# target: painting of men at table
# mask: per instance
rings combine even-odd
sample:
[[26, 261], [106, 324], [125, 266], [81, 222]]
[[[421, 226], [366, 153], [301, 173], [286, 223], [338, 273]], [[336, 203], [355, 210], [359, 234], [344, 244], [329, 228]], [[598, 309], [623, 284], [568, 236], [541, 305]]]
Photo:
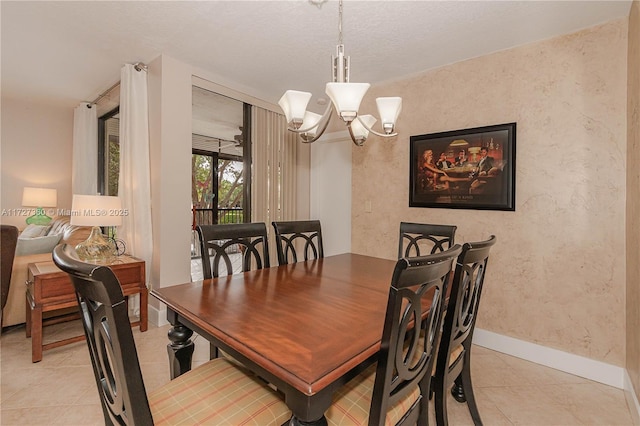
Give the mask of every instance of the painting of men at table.
[[410, 194], [410, 207], [425, 207], [514, 210], [515, 202], [515, 123], [431, 134], [411, 137]]

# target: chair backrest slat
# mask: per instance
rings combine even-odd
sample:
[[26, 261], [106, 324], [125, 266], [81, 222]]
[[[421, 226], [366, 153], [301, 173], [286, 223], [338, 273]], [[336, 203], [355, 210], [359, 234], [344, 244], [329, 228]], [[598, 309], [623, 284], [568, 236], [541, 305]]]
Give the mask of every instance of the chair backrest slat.
[[201, 254], [204, 280], [220, 276], [224, 263], [226, 275], [233, 274], [233, 263], [231, 255], [235, 252], [242, 260], [242, 272], [250, 271], [254, 263], [256, 269], [260, 269], [270, 267], [268, 240], [266, 227], [265, 223], [244, 223], [240, 224], [229, 224], [201, 225], [197, 227], [201, 248]]
[[[473, 390], [470, 368], [472, 341], [491, 247], [496, 243], [496, 237], [492, 235], [488, 240], [477, 242], [465, 243], [457, 260], [449, 298], [449, 303], [443, 325], [443, 329], [437, 359], [436, 372], [433, 381], [435, 396], [436, 420], [438, 424], [448, 425], [447, 407], [447, 397], [450, 392], [458, 402], [466, 402], [474, 423], [478, 426], [482, 424]], [[454, 359], [452, 353], [456, 354]]]
[[491, 236], [487, 241], [464, 244], [456, 266], [454, 278], [451, 290], [449, 312], [453, 313], [445, 320], [446, 336], [451, 342], [445, 342], [445, 346], [450, 346], [452, 350], [464, 341], [471, 338], [475, 324], [490, 251], [496, 240], [495, 236]]
[[[323, 258], [324, 254], [320, 221], [316, 220], [311, 220], [307, 221], [286, 221], [272, 222], [276, 236], [276, 244], [278, 261], [280, 265], [291, 263], [295, 263], [299, 261], [299, 254], [305, 260]], [[301, 253], [297, 253], [296, 246], [299, 242], [304, 244]]]
[[457, 245], [444, 252], [420, 257], [404, 258], [397, 261], [391, 283], [372, 398], [369, 421], [369, 425], [384, 425], [388, 408], [419, 387], [421, 396], [403, 418], [410, 423], [415, 424], [419, 416], [426, 416], [428, 404], [431, 375], [440, 334], [447, 290], [452, 274], [453, 263], [462, 248]]
[[444, 251], [448, 249], [454, 244], [455, 234], [457, 227], [452, 225], [441, 225], [401, 222], [400, 227], [399, 239], [398, 258], [407, 257], [417, 257]]
[[147, 398], [134, 340], [128, 316], [128, 309], [118, 279], [109, 267], [83, 263], [76, 258], [70, 246], [63, 244], [56, 247], [53, 252], [53, 259], [56, 266], [68, 274], [74, 287], [79, 305], [83, 325], [106, 423], [117, 425], [151, 425], [153, 421]]

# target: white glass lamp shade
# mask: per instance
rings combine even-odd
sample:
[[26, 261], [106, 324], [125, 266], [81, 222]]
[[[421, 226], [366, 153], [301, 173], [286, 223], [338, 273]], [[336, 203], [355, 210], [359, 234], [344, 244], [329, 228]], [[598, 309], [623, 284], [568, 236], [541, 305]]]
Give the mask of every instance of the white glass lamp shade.
[[82, 195], [74, 194], [72, 204], [72, 212], [70, 220], [70, 225], [81, 226], [120, 226], [122, 222], [122, 205], [119, 197], [113, 196], [87, 195]]
[[371, 115], [361, 115], [351, 122], [350, 126], [353, 139], [356, 145], [361, 146], [365, 141], [369, 134], [369, 130], [364, 126], [363, 127], [362, 121], [369, 129], [377, 122], [376, 118]]
[[28, 207], [57, 207], [57, 190], [55, 189], [41, 188], [25, 187], [23, 191], [22, 205]]
[[362, 100], [370, 86], [370, 83], [348, 83], [332, 82], [326, 84], [326, 93], [330, 98], [340, 117], [346, 122], [351, 122], [356, 116]]
[[402, 108], [402, 98], [398, 97], [381, 97], [376, 99], [376, 101], [383, 129], [384, 129], [385, 133], [389, 134], [393, 132], [396, 122]]
[[307, 111], [305, 114], [303, 122], [300, 128], [302, 130], [309, 129], [301, 134], [301, 137], [304, 142], [308, 142], [316, 136], [318, 128], [318, 125], [322, 117], [322, 115]]
[[303, 121], [307, 106], [311, 97], [311, 93], [292, 90], [287, 90], [278, 102], [284, 113], [288, 124], [297, 130], [299, 128]]

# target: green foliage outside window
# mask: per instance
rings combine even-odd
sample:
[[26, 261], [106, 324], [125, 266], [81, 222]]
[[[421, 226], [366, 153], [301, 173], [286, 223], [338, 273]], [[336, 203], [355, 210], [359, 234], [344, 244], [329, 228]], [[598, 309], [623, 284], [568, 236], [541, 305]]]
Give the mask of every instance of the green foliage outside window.
[[242, 162], [230, 160], [219, 160], [219, 171], [218, 175], [219, 181], [219, 186], [218, 190], [219, 194], [218, 208], [242, 208], [243, 184], [243, 175]]
[[218, 217], [218, 223], [243, 223], [243, 164], [241, 160], [219, 159], [217, 164], [218, 192], [216, 199], [212, 176], [215, 171], [213, 165], [214, 157], [208, 155], [192, 154], [192, 199], [194, 207], [200, 209], [213, 209], [215, 201], [219, 210]]
[[108, 144], [107, 174], [108, 172], [107, 181], [108, 182], [107, 189], [107, 195], [114, 196], [118, 196], [119, 164], [120, 162], [119, 157], [120, 153], [119, 138], [116, 136], [110, 136]]

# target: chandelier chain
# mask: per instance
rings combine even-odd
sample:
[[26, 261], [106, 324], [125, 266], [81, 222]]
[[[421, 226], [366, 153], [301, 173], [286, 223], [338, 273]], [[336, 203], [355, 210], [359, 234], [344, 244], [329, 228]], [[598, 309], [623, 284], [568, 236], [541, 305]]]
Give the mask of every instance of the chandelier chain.
[[339, 3], [339, 27], [338, 25], [339, 31], [339, 40], [338, 44], [343, 46], [343, 32], [342, 28], [343, 16], [343, 4], [342, 0], [340, 0]]

